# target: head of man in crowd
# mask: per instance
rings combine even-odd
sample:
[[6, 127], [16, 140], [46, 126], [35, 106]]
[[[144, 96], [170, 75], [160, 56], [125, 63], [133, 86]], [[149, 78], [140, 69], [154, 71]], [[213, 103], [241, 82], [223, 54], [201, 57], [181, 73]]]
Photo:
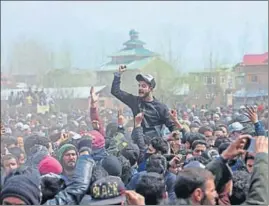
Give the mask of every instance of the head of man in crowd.
[[148, 74], [144, 75], [143, 74], [139, 74], [136, 76], [136, 80], [137, 80], [139, 84], [138, 83], [139, 88], [138, 91], [139, 97], [143, 98], [144, 99], [149, 98], [147, 97], [152, 97], [152, 93], [154, 88], [155, 88], [156, 84], [155, 80], [152, 76]]
[[24, 151], [20, 148], [18, 147], [13, 147], [15, 148], [11, 148], [10, 147], [9, 152], [15, 156], [17, 158], [19, 166], [23, 165], [25, 162], [25, 157], [26, 159]]
[[192, 145], [193, 156], [201, 156], [204, 151], [206, 151], [207, 147], [207, 145], [206, 141], [202, 140], [197, 140], [193, 142]]
[[160, 138], [155, 138], [153, 139], [152, 139], [148, 147], [147, 152], [148, 155], [155, 154], [166, 154], [168, 151], [168, 144], [164, 139]]
[[72, 175], [76, 165], [76, 163], [78, 156], [77, 154], [77, 150], [75, 146], [71, 144], [64, 144], [58, 151], [58, 159], [62, 165], [63, 169], [63, 173], [68, 176], [70, 176]]
[[248, 153], [246, 153], [245, 158], [245, 164], [248, 172], [251, 173], [252, 173], [254, 165], [255, 158], [254, 154]]
[[165, 182], [163, 176], [157, 173], [153, 172], [150, 172], [143, 175], [142, 176], [137, 183], [135, 191], [143, 196], [144, 196], [146, 205], [158, 205], [160, 204], [162, 200], [166, 199], [168, 195], [167, 195]]
[[5, 175], [7, 175], [12, 171], [18, 168], [19, 166], [18, 161], [15, 155], [10, 154], [6, 154], [6, 155], [2, 157], [2, 164], [4, 169]]
[[237, 122], [235, 122], [231, 124], [228, 127], [228, 128], [230, 136], [233, 140], [237, 139], [242, 133], [243, 129], [244, 131], [244, 127], [241, 123]]
[[178, 203], [184, 205], [182, 204], [191, 205], [216, 205], [216, 198], [218, 198], [218, 194], [217, 194], [215, 186], [214, 177], [211, 172], [205, 169], [201, 168], [187, 168], [182, 171], [180, 171], [177, 177], [174, 188], [175, 188], [175, 193], [178, 199]]

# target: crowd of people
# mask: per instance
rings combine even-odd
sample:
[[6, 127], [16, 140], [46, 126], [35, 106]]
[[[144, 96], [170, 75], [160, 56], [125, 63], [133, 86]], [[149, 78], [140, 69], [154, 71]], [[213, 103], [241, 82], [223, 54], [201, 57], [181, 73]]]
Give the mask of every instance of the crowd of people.
[[243, 105], [238, 109], [230, 107], [220, 107], [208, 109], [198, 107], [170, 109], [154, 97], [154, 90], [156, 83], [152, 76], [140, 74], [135, 77], [138, 82], [138, 95], [134, 95], [121, 90], [120, 85], [122, 75], [127, 67], [121, 66], [114, 76], [111, 89], [111, 94], [129, 107], [133, 114], [133, 118], [128, 120], [120, 110], [116, 115], [117, 118], [112, 118], [113, 114], [107, 113], [101, 114], [98, 105], [98, 95], [91, 87], [89, 101], [89, 107], [87, 111], [72, 110], [66, 115], [59, 113], [38, 114], [34, 113], [12, 113], [6, 112], [1, 114], [1, 183], [0, 204], [6, 205], [146, 205], [268, 205], [268, 105]]
[[10, 107], [15, 106], [34, 106], [39, 105], [43, 106], [44, 105], [48, 105], [53, 103], [53, 99], [47, 95], [46, 94], [43, 89], [41, 90], [32, 91], [31, 86], [27, 91], [21, 90], [23, 91], [16, 91], [18, 92], [11, 91], [9, 96], [8, 97], [8, 104]]

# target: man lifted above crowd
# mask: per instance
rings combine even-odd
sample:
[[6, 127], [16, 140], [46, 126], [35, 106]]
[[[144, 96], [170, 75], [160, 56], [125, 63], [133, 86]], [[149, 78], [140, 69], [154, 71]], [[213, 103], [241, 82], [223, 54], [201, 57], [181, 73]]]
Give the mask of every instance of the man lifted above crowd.
[[154, 79], [151, 75], [147, 74], [148, 75], [139, 74], [135, 77], [138, 82], [138, 96], [133, 95], [121, 90], [120, 86], [121, 80], [121, 76], [126, 70], [126, 66], [119, 66], [119, 72], [115, 72], [114, 79], [112, 85], [111, 92], [115, 97], [130, 107], [132, 111], [134, 116], [141, 112], [142, 112], [144, 116], [142, 124], [143, 131], [146, 136], [151, 137], [162, 136], [161, 131], [164, 124], [172, 132], [175, 128], [174, 123], [170, 120], [169, 111], [168, 107], [164, 104], [158, 101], [153, 95], [153, 91], [156, 85], [156, 83]]

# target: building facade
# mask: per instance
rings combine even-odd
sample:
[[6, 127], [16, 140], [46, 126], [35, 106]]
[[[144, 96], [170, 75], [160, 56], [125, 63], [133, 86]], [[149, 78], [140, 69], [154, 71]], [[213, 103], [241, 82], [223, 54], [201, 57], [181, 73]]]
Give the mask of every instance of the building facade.
[[234, 93], [234, 97], [238, 102], [243, 103], [250, 103], [254, 101], [258, 101], [258, 100], [268, 96], [268, 52], [262, 54], [249, 54], [244, 56], [242, 62], [237, 64], [234, 68], [235, 80], [235, 86], [236, 92]]

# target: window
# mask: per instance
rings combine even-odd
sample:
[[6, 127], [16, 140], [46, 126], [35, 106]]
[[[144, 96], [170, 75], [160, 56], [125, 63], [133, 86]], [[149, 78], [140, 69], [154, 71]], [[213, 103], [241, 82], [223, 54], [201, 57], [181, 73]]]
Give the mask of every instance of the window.
[[248, 74], [248, 81], [253, 82], [258, 82], [258, 77], [259, 76], [255, 75], [250, 74], [249, 76]]
[[194, 81], [197, 82], [199, 80], [199, 76], [194, 76]]
[[207, 85], [212, 85], [216, 84], [216, 80], [215, 77], [207, 76], [205, 76], [204, 79], [204, 84]]

